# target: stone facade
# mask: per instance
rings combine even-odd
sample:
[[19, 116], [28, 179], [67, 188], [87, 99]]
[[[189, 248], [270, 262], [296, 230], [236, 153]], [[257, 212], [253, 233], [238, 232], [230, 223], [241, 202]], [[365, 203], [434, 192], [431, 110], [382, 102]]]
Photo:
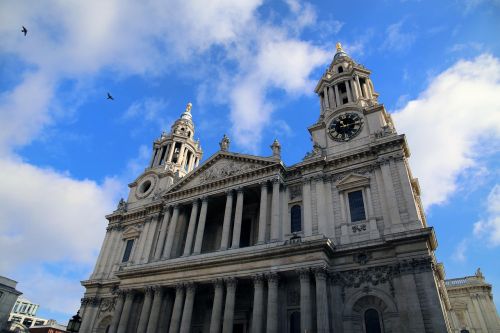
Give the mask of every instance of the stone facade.
[[130, 186], [129, 198], [120, 202], [118, 209], [107, 217], [109, 224], [102, 248], [92, 276], [81, 284], [86, 288], [80, 311], [83, 320], [81, 332], [139, 333], [168, 332], [321, 332], [448, 332], [450, 327], [441, 290], [442, 282], [434, 254], [437, 244], [433, 229], [427, 225], [422, 207], [418, 182], [412, 175], [408, 165], [409, 150], [404, 135], [396, 132], [390, 116], [377, 100], [378, 96], [370, 79], [370, 71], [350, 58], [339, 45], [333, 60], [315, 88], [321, 104], [317, 122], [308, 128], [313, 141], [313, 149], [299, 163], [286, 167], [280, 158], [280, 144], [276, 141], [271, 145], [272, 155], [267, 158], [231, 152], [229, 140], [225, 135], [220, 144], [221, 150], [198, 166], [202, 153], [198, 142], [193, 141], [194, 131], [190, 105], [169, 133], [154, 142], [151, 164]]
[[500, 332], [500, 320], [493, 301], [492, 290], [492, 286], [486, 282], [479, 268], [475, 275], [452, 279], [445, 280], [445, 285], [447, 293], [446, 302], [452, 332], [463, 333], [482, 333], [488, 332], [495, 333]]

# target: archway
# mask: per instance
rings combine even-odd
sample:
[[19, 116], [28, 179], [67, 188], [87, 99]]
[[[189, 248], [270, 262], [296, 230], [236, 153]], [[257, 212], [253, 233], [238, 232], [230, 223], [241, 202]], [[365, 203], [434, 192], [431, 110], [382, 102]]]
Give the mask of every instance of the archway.
[[109, 331], [112, 318], [113, 317], [109, 315], [100, 320], [99, 324], [97, 326], [94, 331], [96, 333], [108, 333]]

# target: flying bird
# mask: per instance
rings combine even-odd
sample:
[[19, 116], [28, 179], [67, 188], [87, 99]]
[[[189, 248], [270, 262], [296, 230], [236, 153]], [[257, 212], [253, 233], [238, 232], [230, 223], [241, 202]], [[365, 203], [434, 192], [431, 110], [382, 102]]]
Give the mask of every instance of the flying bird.
[[107, 99], [111, 100], [115, 100], [114, 99], [110, 94], [108, 91], [107, 95]]
[[26, 28], [27, 27], [22, 26], [22, 30], [21, 30], [24, 34], [24, 36], [26, 36], [28, 31]]

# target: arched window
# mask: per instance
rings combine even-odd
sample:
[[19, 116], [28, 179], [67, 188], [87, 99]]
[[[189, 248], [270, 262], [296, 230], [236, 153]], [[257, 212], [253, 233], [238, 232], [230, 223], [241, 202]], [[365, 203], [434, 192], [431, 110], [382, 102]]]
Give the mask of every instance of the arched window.
[[298, 311], [294, 311], [290, 316], [289, 329], [289, 333], [300, 333], [300, 312]]
[[338, 67], [338, 72], [341, 73], [343, 72], [343, 67], [341, 66]]
[[300, 205], [293, 205], [291, 209], [291, 232], [299, 232], [302, 230], [301, 217], [301, 209]]
[[367, 310], [366, 310], [364, 315], [365, 327], [366, 333], [380, 333], [382, 332], [381, 328], [379, 315], [377, 311], [374, 309], [369, 309]]

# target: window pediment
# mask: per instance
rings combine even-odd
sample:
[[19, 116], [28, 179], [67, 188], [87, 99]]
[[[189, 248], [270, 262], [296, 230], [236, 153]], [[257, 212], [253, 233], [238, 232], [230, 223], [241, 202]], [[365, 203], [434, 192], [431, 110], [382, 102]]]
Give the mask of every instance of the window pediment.
[[370, 177], [353, 173], [350, 174], [346, 176], [336, 183], [337, 188], [342, 191], [348, 190], [350, 189], [369, 186], [370, 182]]
[[128, 228], [123, 232], [122, 237], [124, 239], [131, 239], [139, 237], [140, 233], [140, 230], [137, 228], [132, 226]]

